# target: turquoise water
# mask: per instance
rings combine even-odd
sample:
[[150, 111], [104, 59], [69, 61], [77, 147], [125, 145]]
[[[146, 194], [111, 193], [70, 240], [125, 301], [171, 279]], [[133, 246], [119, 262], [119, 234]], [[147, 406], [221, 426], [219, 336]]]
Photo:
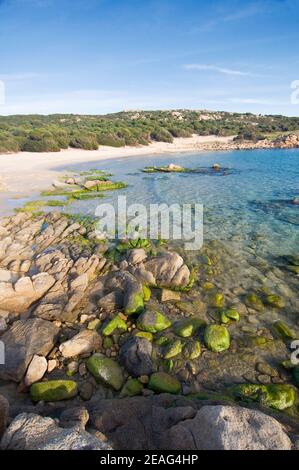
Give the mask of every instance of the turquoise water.
[[[125, 158], [103, 161], [98, 164], [87, 162], [76, 166], [64, 167], [63, 171], [70, 170], [80, 171], [96, 168], [112, 172], [114, 180], [120, 180], [129, 184], [128, 188], [117, 192], [105, 193], [105, 199], [99, 201], [116, 203], [118, 194], [126, 194], [129, 203], [141, 203], [147, 205], [151, 203], [202, 203], [204, 207], [204, 241], [215, 239], [225, 242], [234, 242], [240, 251], [254, 244], [256, 254], [265, 257], [298, 253], [299, 231], [299, 207], [288, 202], [295, 197], [299, 197], [299, 150], [275, 150], [261, 150], [199, 153]], [[149, 165], [166, 165], [171, 162], [190, 168], [209, 167], [214, 163], [218, 163], [223, 167], [229, 168], [228, 175], [176, 174], [144, 174], [140, 170]], [[93, 215], [99, 200], [79, 201], [66, 208], [67, 212], [82, 212]]]

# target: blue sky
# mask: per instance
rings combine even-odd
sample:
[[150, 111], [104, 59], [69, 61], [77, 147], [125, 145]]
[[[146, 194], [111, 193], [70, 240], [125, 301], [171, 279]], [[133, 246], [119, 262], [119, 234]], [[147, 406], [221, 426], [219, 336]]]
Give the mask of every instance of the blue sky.
[[158, 109], [181, 108], [206, 109], [273, 114], [299, 115], [299, 105], [291, 104], [291, 82], [299, 79], [299, 0], [265, 0], [261, 1], [219, 0], [200, 1], [194, 0], [0, 0], [0, 79], [5, 85], [5, 103], [0, 104], [0, 114], [65, 112], [99, 114], [127, 109]]

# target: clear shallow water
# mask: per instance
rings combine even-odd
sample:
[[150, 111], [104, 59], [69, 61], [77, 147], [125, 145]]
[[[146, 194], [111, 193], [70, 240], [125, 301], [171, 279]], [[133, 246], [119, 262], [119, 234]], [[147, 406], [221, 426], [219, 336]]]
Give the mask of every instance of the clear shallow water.
[[[97, 165], [89, 162], [75, 166], [63, 167], [64, 171], [68, 170], [81, 171], [96, 168], [111, 172], [114, 180], [127, 182], [129, 186], [126, 190], [105, 193], [105, 199], [99, 200], [79, 201], [64, 209], [68, 212], [81, 212], [93, 215], [97, 204], [102, 201], [116, 203], [118, 195], [123, 194], [127, 196], [128, 203], [141, 203], [147, 205], [151, 203], [202, 203], [204, 207], [204, 240], [214, 239], [236, 243], [240, 250], [254, 245], [255, 253], [264, 257], [298, 253], [299, 231], [299, 207], [288, 203], [292, 199], [299, 196], [299, 150], [275, 150], [261, 150], [168, 155], [148, 157], [139, 157], [123, 158], [101, 162]], [[190, 168], [210, 167], [214, 162], [231, 169], [228, 175], [174, 174], [144, 174], [140, 170], [149, 165], [163, 166], [171, 162]]]

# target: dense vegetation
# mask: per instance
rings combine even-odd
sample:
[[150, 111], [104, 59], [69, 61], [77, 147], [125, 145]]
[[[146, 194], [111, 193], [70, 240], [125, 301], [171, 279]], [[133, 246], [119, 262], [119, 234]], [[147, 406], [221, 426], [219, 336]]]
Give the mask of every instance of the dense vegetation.
[[33, 115], [0, 117], [0, 153], [6, 153], [20, 151], [43, 152], [49, 151], [53, 152], [70, 147], [91, 150], [103, 145], [118, 147], [126, 145], [146, 145], [152, 141], [172, 142], [174, 137], [187, 137], [193, 134], [204, 135], [214, 134], [219, 136], [238, 135], [238, 139], [245, 139], [256, 140], [267, 134], [299, 130], [299, 117], [270, 116], [255, 115], [248, 113], [244, 114], [217, 112], [179, 110], [177, 111], [131, 111], [101, 116], [69, 115]]

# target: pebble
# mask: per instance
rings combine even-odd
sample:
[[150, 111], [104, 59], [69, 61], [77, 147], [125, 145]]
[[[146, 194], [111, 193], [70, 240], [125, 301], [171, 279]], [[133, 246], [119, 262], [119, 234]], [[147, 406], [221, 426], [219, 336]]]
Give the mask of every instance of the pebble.
[[267, 375], [258, 375], [258, 381], [262, 384], [267, 384], [271, 383], [271, 377]]
[[48, 365], [47, 369], [48, 373], [50, 373], [57, 367], [58, 363], [59, 362], [55, 359], [51, 359], [48, 361]]

